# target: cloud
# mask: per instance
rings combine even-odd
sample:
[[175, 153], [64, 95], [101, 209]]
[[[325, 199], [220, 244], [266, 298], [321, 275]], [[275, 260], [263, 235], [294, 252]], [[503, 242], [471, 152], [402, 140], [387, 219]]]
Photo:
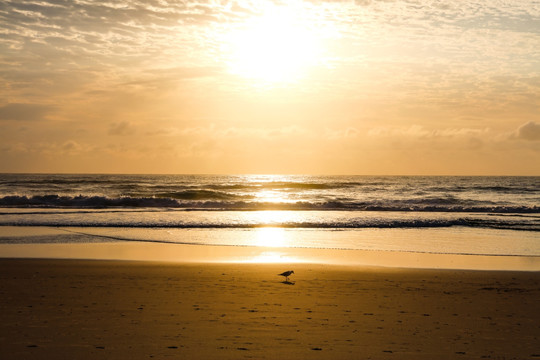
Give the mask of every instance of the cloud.
[[44, 142], [34, 142], [30, 143], [26, 142], [16, 142], [4, 145], [1, 150], [5, 153], [32, 154], [32, 156], [38, 156], [43, 155], [56, 157], [60, 157], [64, 155], [75, 155], [91, 151], [91, 147], [85, 144], [82, 144], [69, 138], [68, 140], [55, 142], [56, 141]]
[[[423, 0], [307, 0], [294, 3], [294, 17], [299, 27], [313, 34], [321, 46], [321, 61], [307, 71], [302, 81], [260, 87], [251, 80], [228, 73], [230, 62], [236, 59], [226, 41], [229, 31], [246, 28], [244, 22], [253, 16], [259, 16], [273, 6], [286, 6], [289, 2], [281, 0], [256, 1], [172, 0], [12, 0], [0, 3], [0, 106], [1, 142], [39, 143], [44, 138], [57, 143], [57, 148], [42, 151], [81, 152], [85, 145], [102, 146], [114, 136], [134, 136], [113, 140], [128, 149], [138, 149], [145, 134], [160, 137], [155, 143], [171, 145], [180, 153], [191, 144], [215, 154], [224, 149], [231, 153], [258, 153], [259, 149], [310, 150], [335, 149], [335, 157], [347, 145], [347, 154], [385, 152], [399, 155], [400, 150], [415, 147], [425, 153], [435, 148], [450, 152], [457, 148], [482, 147], [482, 151], [497, 147], [527, 151], [539, 144], [537, 109], [540, 105], [540, 50], [538, 43], [540, 3], [534, 0], [497, 2], [474, 0], [465, 3]], [[519, 127], [514, 119], [536, 120]], [[30, 130], [25, 133], [16, 131], [23, 126]], [[78, 128], [87, 129], [82, 135], [74, 131]], [[53, 116], [57, 123], [45, 121]]]
[[119, 122], [116, 122], [111, 125], [109, 129], [109, 135], [122, 136], [131, 135], [135, 133], [135, 131], [132, 125], [132, 124], [127, 121], [123, 121]]
[[30, 121], [44, 120], [46, 116], [52, 108], [51, 106], [37, 104], [15, 103], [10, 103], [0, 107], [0, 120]]
[[333, 140], [354, 139], [359, 137], [361, 133], [360, 132], [357, 128], [353, 127], [347, 127], [349, 128], [341, 129], [327, 129], [326, 132], [326, 138]]
[[536, 123], [536, 122], [531, 121], [523, 125], [518, 128], [515, 134], [515, 137], [522, 140], [533, 141], [540, 141], [540, 123]]
[[73, 140], [68, 140], [60, 146], [61, 151], [65, 154], [74, 155], [86, 150], [82, 145], [77, 142]]
[[409, 127], [374, 127], [367, 132], [368, 136], [379, 137], [396, 137], [419, 138], [429, 139], [430, 138], [448, 138], [471, 137], [480, 137], [484, 134], [488, 134], [489, 129], [456, 128], [436, 129], [431, 130], [419, 125], [413, 125]]
[[220, 67], [213, 67], [209, 66], [205, 67], [201, 66], [177, 67], [170, 68], [150, 69], [142, 72], [136, 80], [131, 81], [119, 84], [123, 87], [129, 86], [141, 89], [156, 89], [160, 88], [164, 89], [176, 86], [178, 82], [189, 80], [204, 78], [210, 78], [219, 74], [221, 69]]

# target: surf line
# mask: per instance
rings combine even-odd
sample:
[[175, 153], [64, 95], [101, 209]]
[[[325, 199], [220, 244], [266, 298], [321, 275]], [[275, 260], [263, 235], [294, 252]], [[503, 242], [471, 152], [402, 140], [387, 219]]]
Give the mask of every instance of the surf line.
[[162, 240], [143, 239], [127, 238], [109, 235], [96, 234], [68, 229], [61, 227], [54, 227], [54, 229], [66, 232], [75, 234], [95, 237], [109, 239], [113, 240], [127, 242], [125, 241], [140, 242], [156, 243], [171, 244], [180, 244], [189, 245], [193, 243], [185, 242], [173, 242]]

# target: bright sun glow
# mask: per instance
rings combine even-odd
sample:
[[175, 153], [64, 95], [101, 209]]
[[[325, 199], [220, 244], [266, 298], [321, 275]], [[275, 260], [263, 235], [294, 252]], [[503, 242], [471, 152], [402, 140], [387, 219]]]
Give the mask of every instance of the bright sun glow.
[[320, 52], [320, 47], [314, 32], [309, 29], [307, 22], [303, 21], [297, 9], [289, 7], [274, 7], [267, 8], [263, 16], [255, 17], [244, 23], [242, 27], [231, 32], [227, 42], [232, 54], [229, 64], [229, 68], [232, 73], [242, 76], [268, 82], [276, 82], [293, 81], [299, 78], [308, 67], [316, 63]]

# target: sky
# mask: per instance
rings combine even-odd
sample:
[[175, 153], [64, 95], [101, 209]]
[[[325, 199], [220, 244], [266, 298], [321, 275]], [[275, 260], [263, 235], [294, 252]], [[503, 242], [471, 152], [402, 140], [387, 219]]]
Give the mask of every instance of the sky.
[[247, 174], [486, 175], [540, 175], [540, 1], [520, 0], [429, 1], [425, 0], [290, 1], [54, 0], [9, 0], [0, 2], [0, 172]]

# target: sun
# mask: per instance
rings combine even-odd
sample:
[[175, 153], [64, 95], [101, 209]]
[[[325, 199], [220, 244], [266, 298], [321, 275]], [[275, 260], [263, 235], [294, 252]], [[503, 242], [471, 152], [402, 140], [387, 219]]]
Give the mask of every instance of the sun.
[[310, 29], [312, 25], [301, 16], [302, 12], [293, 7], [281, 6], [273, 6], [267, 8], [261, 16], [252, 17], [234, 29], [228, 34], [226, 42], [229, 52], [228, 68], [231, 73], [248, 78], [268, 82], [282, 82], [295, 81], [307, 72], [309, 68], [317, 62], [320, 52], [320, 48], [315, 31]]

